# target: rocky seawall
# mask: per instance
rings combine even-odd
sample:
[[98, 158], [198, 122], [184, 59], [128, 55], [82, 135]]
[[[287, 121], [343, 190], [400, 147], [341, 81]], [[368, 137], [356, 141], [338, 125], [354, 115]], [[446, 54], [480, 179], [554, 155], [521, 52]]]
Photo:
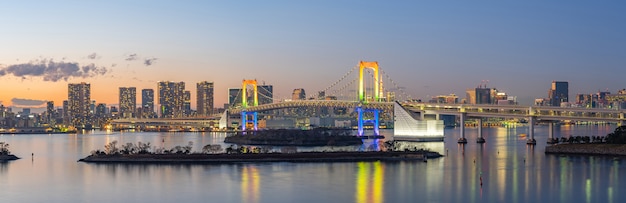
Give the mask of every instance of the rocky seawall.
[[545, 150], [545, 154], [569, 154], [590, 155], [599, 155], [622, 156], [626, 156], [626, 144], [556, 144], [558, 145], [547, 146]]
[[91, 155], [85, 158], [79, 160], [79, 162], [98, 163], [197, 163], [201, 164], [220, 163], [257, 162], [341, 162], [364, 161], [389, 161], [416, 160], [420, 161], [429, 158], [434, 158], [442, 156], [436, 152], [422, 151], [416, 152], [310, 152], [288, 153], [260, 153], [256, 154], [252, 153], [246, 154], [146, 154], [124, 155]]

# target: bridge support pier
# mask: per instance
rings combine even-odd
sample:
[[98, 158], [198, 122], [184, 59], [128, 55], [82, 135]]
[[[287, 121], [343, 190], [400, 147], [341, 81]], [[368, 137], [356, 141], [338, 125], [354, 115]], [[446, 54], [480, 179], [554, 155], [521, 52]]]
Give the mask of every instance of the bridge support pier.
[[475, 142], [480, 143], [485, 143], [486, 141], [483, 136], [482, 131], [482, 118], [478, 118], [480, 119], [477, 119], [478, 135], [477, 141]]
[[467, 143], [467, 139], [465, 137], [465, 125], [466, 113], [461, 113], [459, 117], [460, 121], [459, 120], [460, 132], [460, 136], [461, 136], [458, 141], [458, 143], [463, 144]]
[[[373, 125], [374, 132], [374, 136], [379, 136], [379, 111], [381, 110], [375, 109], [365, 109], [362, 107], [357, 107], [356, 109], [358, 113], [358, 136], [364, 136], [364, 127], [365, 123], [372, 123]], [[374, 118], [369, 120], [364, 118], [364, 114], [367, 112], [372, 112]]]
[[527, 141], [527, 144], [530, 145], [534, 145], [536, 144], [536, 140], [534, 138], [534, 133], [535, 117], [531, 116], [530, 118], [529, 116], [529, 137]]
[[[241, 124], [242, 127], [241, 128], [242, 131], [246, 131], [246, 128], [249, 121], [251, 121], [253, 124], [253, 130], [258, 130], [258, 116], [257, 112], [252, 112], [242, 111], [241, 114], [242, 123]], [[251, 115], [252, 115], [252, 120], [248, 120], [248, 116]]]
[[549, 136], [548, 137], [547, 144], [553, 144], [558, 143], [558, 140], [555, 140], [554, 135], [554, 122], [549, 122], [548, 125], [549, 128], [548, 131]]

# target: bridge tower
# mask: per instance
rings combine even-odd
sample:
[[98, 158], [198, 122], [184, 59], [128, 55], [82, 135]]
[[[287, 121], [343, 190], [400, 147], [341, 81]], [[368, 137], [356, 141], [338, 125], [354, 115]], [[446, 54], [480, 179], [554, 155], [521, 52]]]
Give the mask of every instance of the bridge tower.
[[[378, 63], [376, 61], [372, 62], [359, 61], [359, 84], [358, 99], [361, 104], [365, 104], [369, 102], [365, 92], [364, 75], [364, 69], [372, 69], [374, 72], [374, 93], [372, 97], [374, 102], [380, 102], [382, 93], [382, 80], [380, 80]], [[360, 105], [355, 108], [358, 114], [357, 122], [358, 120], [358, 136], [364, 136], [364, 124], [372, 124], [374, 131], [374, 136], [379, 136], [379, 109], [367, 109]], [[373, 119], [365, 119], [365, 113], [373, 113]]]
[[[253, 130], [257, 130], [258, 128], [258, 116], [257, 112], [250, 112], [246, 111], [247, 106], [248, 108], [247, 93], [247, 88], [250, 84], [253, 88], [253, 102], [252, 106], [258, 106], [258, 91], [256, 78], [255, 80], [246, 80], [244, 79], [242, 83], [242, 96], [241, 101], [242, 99], [242, 103], [241, 120], [242, 118], [241, 126], [242, 126], [240, 130], [245, 131], [248, 123], [251, 122], [253, 125]], [[250, 115], [252, 119], [248, 120], [248, 118]]]
[[378, 102], [380, 102], [381, 96], [383, 94], [382, 85], [382, 80], [380, 80], [378, 63], [376, 61], [372, 62], [370, 62], [360, 61], [359, 66], [359, 101], [363, 103], [367, 103], [368, 101], [366, 97], [364, 83], [364, 70], [367, 69], [372, 69], [374, 72], [374, 88], [373, 101]]

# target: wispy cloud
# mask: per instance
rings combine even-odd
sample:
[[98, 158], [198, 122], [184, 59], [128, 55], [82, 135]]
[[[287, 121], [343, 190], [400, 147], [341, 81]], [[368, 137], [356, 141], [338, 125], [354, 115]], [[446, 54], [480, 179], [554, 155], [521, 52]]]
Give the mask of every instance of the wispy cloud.
[[23, 98], [12, 98], [11, 101], [13, 105], [13, 106], [24, 107], [39, 107], [45, 104], [48, 101], [44, 100], [29, 99]]
[[101, 57], [96, 53], [95, 52], [93, 53], [88, 55], [87, 58], [90, 59], [98, 59]]
[[140, 57], [135, 53], [131, 53], [133, 54], [129, 54], [124, 57], [126, 57], [125, 60], [128, 61], [133, 61], [138, 59]]
[[144, 65], [149, 66], [156, 62], [156, 60], [159, 58], [146, 58], [148, 59], [144, 59]]

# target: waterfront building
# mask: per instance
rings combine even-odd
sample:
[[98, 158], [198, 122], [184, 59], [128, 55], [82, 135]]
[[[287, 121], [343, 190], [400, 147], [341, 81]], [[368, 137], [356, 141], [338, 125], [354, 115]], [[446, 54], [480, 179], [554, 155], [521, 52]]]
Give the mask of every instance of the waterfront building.
[[68, 96], [67, 113], [68, 117], [69, 125], [78, 128], [90, 128], [90, 106], [91, 102], [90, 93], [90, 83], [81, 82], [83, 83], [72, 84], [68, 84]]
[[549, 99], [548, 97], [551, 106], [561, 106], [561, 103], [566, 102], [568, 102], [568, 82], [564, 81], [552, 81], [551, 89], [549, 91]]
[[214, 86], [213, 82], [203, 81], [197, 83], [197, 93], [196, 97], [197, 103], [196, 102], [197, 108], [197, 112], [198, 116], [208, 116], [212, 114], [213, 113], [214, 103]]
[[136, 104], [136, 88], [134, 87], [120, 87], [119, 90], [119, 112], [120, 118], [131, 118], [135, 116]]
[[161, 118], [178, 118], [183, 117], [184, 111], [184, 96], [185, 86], [184, 82], [158, 82], [159, 99], [160, 111], [159, 110]]

